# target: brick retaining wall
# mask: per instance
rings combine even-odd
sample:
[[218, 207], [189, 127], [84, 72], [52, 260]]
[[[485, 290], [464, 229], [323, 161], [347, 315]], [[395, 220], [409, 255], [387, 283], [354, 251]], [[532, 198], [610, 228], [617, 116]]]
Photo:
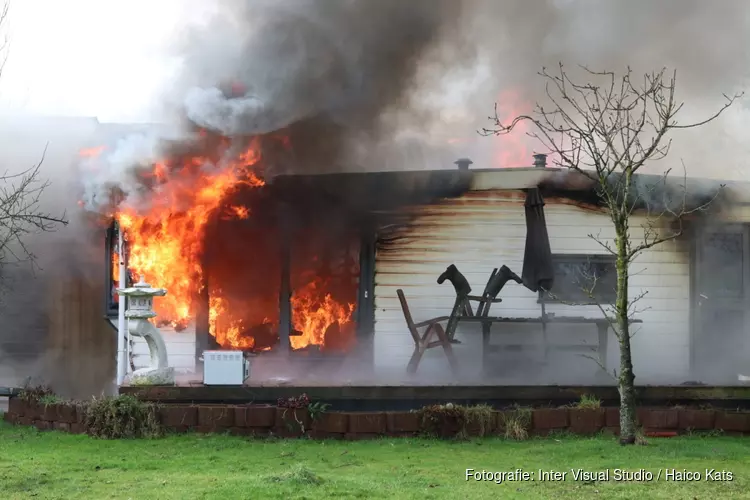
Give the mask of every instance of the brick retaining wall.
[[[261, 405], [165, 405], [158, 408], [161, 423], [171, 432], [228, 433], [251, 436], [264, 436], [299, 437], [303, 435], [318, 439], [336, 438], [363, 439], [385, 436], [414, 436], [420, 433], [419, 413], [413, 412], [323, 412], [316, 420], [304, 409], [290, 409]], [[637, 408], [638, 422], [646, 434], [659, 435], [716, 430], [739, 435], [750, 434], [750, 413], [708, 409], [674, 408]], [[617, 434], [619, 426], [619, 409], [615, 407], [594, 409], [570, 408], [545, 408], [529, 409], [528, 430], [533, 435], [543, 435], [564, 431], [581, 435], [591, 435], [604, 430]], [[16, 425], [34, 426], [41, 430], [52, 429], [75, 433], [86, 433], [83, 408], [69, 403], [43, 405], [39, 403], [30, 403], [20, 398], [11, 398], [5, 420]], [[489, 428], [484, 434], [495, 435], [503, 433], [504, 411], [495, 411]], [[470, 434], [477, 434], [478, 429], [469, 429]]]

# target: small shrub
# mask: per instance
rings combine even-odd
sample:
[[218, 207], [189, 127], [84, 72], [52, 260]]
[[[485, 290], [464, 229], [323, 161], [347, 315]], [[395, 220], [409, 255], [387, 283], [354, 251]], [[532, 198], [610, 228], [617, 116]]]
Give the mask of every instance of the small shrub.
[[492, 429], [492, 422], [494, 414], [494, 410], [491, 406], [484, 404], [466, 407], [465, 408], [467, 418], [466, 421], [467, 425], [471, 426], [476, 425], [478, 428], [478, 434], [480, 437], [488, 434]]
[[720, 437], [724, 435], [724, 431], [720, 429], [704, 430], [697, 430], [688, 428], [690, 429], [686, 429], [686, 434], [692, 437], [707, 438], [711, 438]]
[[529, 436], [528, 430], [531, 424], [532, 413], [531, 409], [514, 405], [512, 408], [501, 413], [502, 423], [502, 427], [504, 430], [504, 437], [508, 439], [519, 440], [526, 440]]
[[524, 440], [528, 439], [529, 435], [527, 428], [520, 421], [516, 420], [506, 420], [504, 428], [504, 434], [505, 438], [509, 439], [518, 440]]
[[316, 421], [320, 419], [330, 406], [330, 405], [325, 403], [319, 402], [314, 403], [310, 403], [307, 408], [309, 413], [312, 420]]
[[467, 416], [464, 408], [460, 406], [449, 403], [444, 405], [432, 405], [424, 407], [419, 411], [420, 415], [420, 424], [423, 434], [430, 437], [438, 437], [443, 438], [458, 437], [462, 430], [466, 429], [467, 420]]
[[134, 438], [144, 437], [149, 438], [161, 437], [165, 432], [158, 418], [157, 406], [150, 403], [145, 403], [130, 395], [121, 395], [116, 397], [106, 397], [99, 399], [95, 399], [88, 404], [85, 410], [85, 425], [89, 434], [95, 437], [107, 439]]
[[304, 409], [308, 408], [311, 403], [309, 398], [306, 393], [304, 393], [297, 397], [283, 398], [279, 398], [277, 401], [277, 406], [281, 408], [294, 409]]
[[19, 393], [18, 397], [26, 402], [40, 402], [44, 399], [48, 399], [53, 397], [57, 397], [49, 386], [43, 385], [32, 386], [26, 385]]
[[583, 409], [599, 409], [601, 406], [601, 401], [593, 395], [584, 394], [580, 398], [579, 402], [575, 406], [576, 408]]
[[469, 427], [475, 425], [479, 435], [483, 436], [488, 432], [491, 426], [493, 415], [493, 409], [487, 405], [480, 405], [469, 407], [448, 403], [444, 405], [430, 405], [419, 410], [422, 434], [432, 437], [466, 439], [469, 435]]
[[[296, 397], [282, 398], [277, 398], [277, 408], [283, 408], [282, 419], [288, 432], [305, 434], [310, 429], [306, 429], [307, 416], [309, 415], [310, 420], [318, 420], [330, 405], [320, 402], [312, 402], [307, 394], [304, 393]], [[301, 418], [297, 415], [300, 409], [299, 415], [303, 417]]]
[[47, 405], [62, 403], [64, 399], [54, 394], [47, 394], [42, 396], [37, 400], [40, 404]]

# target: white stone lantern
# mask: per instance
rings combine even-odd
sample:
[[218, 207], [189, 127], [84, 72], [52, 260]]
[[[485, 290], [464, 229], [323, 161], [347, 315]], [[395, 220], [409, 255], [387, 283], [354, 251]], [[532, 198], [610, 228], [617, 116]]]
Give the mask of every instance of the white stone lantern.
[[168, 366], [168, 362], [166, 346], [160, 332], [149, 320], [157, 315], [153, 310], [153, 298], [157, 296], [166, 296], [167, 290], [162, 288], [151, 288], [141, 275], [139, 282], [132, 287], [117, 289], [117, 293], [122, 297], [127, 297], [127, 309], [125, 313], [129, 333], [133, 336], [144, 338], [149, 348], [151, 362], [149, 367], [137, 370], [133, 374], [130, 382], [148, 385], [165, 385], [174, 383], [174, 369]]

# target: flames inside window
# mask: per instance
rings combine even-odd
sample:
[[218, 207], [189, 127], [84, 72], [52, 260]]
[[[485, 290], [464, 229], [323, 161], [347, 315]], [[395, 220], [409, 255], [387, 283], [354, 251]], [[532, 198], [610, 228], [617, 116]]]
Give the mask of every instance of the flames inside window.
[[[284, 224], [272, 199], [264, 198], [261, 192], [256, 191], [243, 201], [257, 217], [221, 217], [207, 230], [205, 266], [206, 284], [209, 292], [211, 333], [222, 347], [261, 351], [273, 349], [279, 342], [280, 320], [280, 292], [284, 251], [281, 246], [285, 238], [281, 232]], [[353, 229], [331, 223], [330, 213], [321, 210], [292, 207], [293, 221], [289, 236], [289, 269], [291, 318], [290, 345], [293, 350], [312, 350], [324, 352], [345, 352], [353, 347], [356, 329], [355, 313], [359, 279], [359, 241]]]
[[[357, 224], [343, 219], [347, 214], [344, 206], [324, 202], [325, 197], [292, 194], [267, 184], [263, 177], [267, 162], [261, 154], [260, 137], [238, 142], [201, 132], [190, 145], [172, 152], [167, 159], [140, 173], [141, 190], [116, 206], [115, 215], [127, 238], [126, 257], [131, 278], [143, 277], [152, 286], [167, 289], [167, 295], [154, 301], [157, 326], [200, 334], [207, 329], [222, 348], [261, 351], [271, 350], [279, 345], [279, 333], [286, 330], [281, 317], [286, 303], [280, 299], [284, 270], [289, 269], [290, 345], [293, 350], [347, 351], [354, 345], [359, 272]], [[111, 292], [107, 308], [116, 310], [117, 262], [116, 235], [110, 233], [109, 288]], [[294, 221], [287, 236], [279, 209], [279, 197], [289, 200]], [[261, 139], [284, 150], [288, 142], [269, 137]], [[287, 266], [282, 257], [288, 253], [291, 259]]]

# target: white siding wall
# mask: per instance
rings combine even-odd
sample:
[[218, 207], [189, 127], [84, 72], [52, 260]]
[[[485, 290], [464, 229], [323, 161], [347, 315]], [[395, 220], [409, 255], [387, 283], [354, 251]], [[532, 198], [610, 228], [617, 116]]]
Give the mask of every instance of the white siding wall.
[[[506, 265], [521, 275], [526, 233], [522, 193], [506, 191], [475, 191], [453, 200], [447, 200], [438, 205], [421, 208], [411, 227], [396, 234], [406, 236], [378, 251], [376, 262], [374, 359], [379, 374], [403, 374], [414, 347], [396, 295], [397, 288], [403, 289], [415, 321], [449, 314], [456, 296], [449, 282], [439, 286], [435, 279], [453, 262], [470, 282], [474, 292], [481, 293], [493, 268]], [[646, 310], [635, 315], [644, 321], [633, 340], [633, 356], [638, 382], [665, 380], [684, 381], [689, 369], [689, 259], [687, 248], [676, 242], [667, 242], [643, 253], [631, 266], [630, 297], [649, 291], [636, 307]], [[612, 241], [615, 232], [606, 214], [547, 199], [545, 214], [553, 253], [594, 254], [607, 252], [588, 235], [595, 234], [602, 241]], [[502, 303], [493, 305], [492, 314], [510, 317], [539, 317], [540, 311], [536, 294], [510, 281], [501, 293]], [[463, 343], [455, 347], [465, 381], [478, 380], [481, 356], [481, 334], [478, 325], [459, 326], [457, 337]], [[528, 353], [541, 353], [541, 327], [529, 325], [495, 324], [493, 328], [492, 344], [531, 344]], [[598, 364], [576, 353], [552, 353], [565, 369], [552, 375], [558, 383], [573, 383], [598, 372]], [[592, 326], [557, 326], [549, 326], [549, 344], [596, 344], [596, 328]], [[429, 350], [418, 368], [423, 377], [436, 380], [449, 370], [441, 348]], [[596, 306], [573, 306], [548, 303], [546, 312], [571, 316], [602, 317]], [[619, 363], [615, 336], [610, 333], [608, 360], [610, 370]], [[635, 216], [631, 222], [631, 239], [634, 243], [644, 237], [640, 222]]]
[[[195, 369], [195, 332], [192, 326], [183, 331], [177, 332], [171, 328], [161, 328], [160, 330], [163, 338], [166, 345], [168, 357], [168, 363], [170, 367], [174, 367], [178, 372], [193, 372]], [[135, 369], [144, 368], [149, 365], [150, 359], [148, 346], [142, 338], [133, 336], [132, 341]]]
[[730, 223], [750, 223], [750, 204], [744, 202], [744, 204], [727, 207], [721, 215], [721, 217], [725, 222]]

